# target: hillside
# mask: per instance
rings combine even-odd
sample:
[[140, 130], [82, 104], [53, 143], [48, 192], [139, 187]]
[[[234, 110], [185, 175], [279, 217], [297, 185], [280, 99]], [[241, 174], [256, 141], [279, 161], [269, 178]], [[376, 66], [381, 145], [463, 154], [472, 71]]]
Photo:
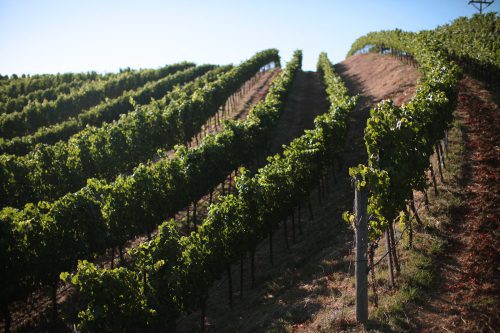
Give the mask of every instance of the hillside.
[[458, 19], [437, 29], [413, 32], [396, 29], [368, 33], [354, 40], [345, 60], [334, 65], [325, 51], [319, 54], [316, 71], [303, 71], [303, 50], [295, 50], [286, 64], [278, 49], [264, 49], [236, 65], [197, 65], [187, 61], [155, 69], [127, 70], [105, 76], [94, 72], [2, 77], [0, 87], [0, 329], [6, 332], [405, 332], [497, 332], [500, 328], [500, 224], [500, 175], [498, 171], [500, 132], [498, 85], [500, 18], [494, 13]]
[[[234, 307], [229, 311], [227, 300], [227, 279], [222, 277], [211, 290], [207, 310], [207, 327], [209, 332], [236, 332], [277, 331], [306, 332], [357, 331], [353, 313], [354, 296], [352, 232], [341, 219], [341, 213], [351, 208], [353, 193], [346, 169], [366, 160], [362, 137], [365, 123], [370, 107], [379, 100], [390, 99], [400, 106], [412, 96], [420, 74], [415, 68], [392, 57], [374, 54], [363, 54], [351, 57], [335, 66], [352, 93], [360, 94], [361, 98], [356, 109], [350, 116], [344, 169], [321, 203], [315, 189], [312, 196], [314, 218], [310, 220], [307, 211], [302, 212], [302, 233], [296, 235], [296, 240], [287, 251], [282, 229], [275, 233], [275, 264], [269, 265], [267, 240], [261, 243], [257, 251], [256, 264], [259, 268], [256, 278], [257, 285], [250, 290], [248, 271], [244, 265], [244, 290], [242, 299], [238, 299], [239, 292], [240, 266], [233, 267], [232, 278], [236, 286]], [[455, 332], [477, 331], [498, 325], [498, 319], [481, 314], [469, 307], [480, 292], [487, 298], [497, 294], [498, 285], [489, 281], [498, 281], [498, 274], [492, 269], [497, 256], [494, 252], [495, 235], [484, 231], [494, 229], [498, 208], [494, 203], [498, 199], [497, 174], [492, 168], [500, 156], [491, 145], [498, 141], [498, 107], [490, 93], [473, 79], [467, 78], [461, 81], [457, 116], [464, 121], [463, 130], [471, 135], [462, 158], [472, 159], [465, 174], [449, 175], [458, 180], [464, 179], [454, 191], [459, 191], [466, 202], [452, 216], [444, 235], [450, 238], [446, 253], [436, 264], [441, 268], [435, 281], [441, 281], [426, 289], [418, 305], [409, 305], [404, 311], [407, 323], [400, 328], [372, 325], [375, 331], [406, 330], [432, 332], [446, 329]], [[319, 94], [310, 87], [306, 90], [293, 89], [285, 112], [298, 106], [306, 113], [310, 109], [300, 101], [308, 99], [307, 95]], [[197, 325], [198, 312], [180, 320], [179, 332], [191, 332]], [[397, 291], [381, 281], [379, 298], [397, 298]], [[484, 310], [493, 314], [495, 309], [487, 306]], [[426, 237], [423, 229], [415, 237]], [[486, 130], [478, 133], [478, 126]], [[486, 202], [491, 204], [481, 205], [477, 202]], [[463, 313], [462, 321], [457, 313]]]
[[[352, 263], [352, 232], [341, 219], [342, 212], [351, 208], [353, 193], [347, 173], [348, 168], [366, 160], [363, 144], [363, 131], [370, 108], [375, 102], [388, 98], [403, 104], [412, 95], [416, 82], [420, 75], [416, 69], [393, 58], [374, 54], [352, 56], [335, 67], [353, 94], [360, 94], [361, 98], [349, 118], [349, 130], [346, 142], [345, 166], [337, 172], [338, 184], [330, 177], [330, 187], [325, 198], [320, 201], [315, 188], [311, 196], [314, 219], [309, 219], [309, 214], [304, 207], [302, 214], [302, 233], [297, 232], [296, 239], [287, 251], [282, 227], [274, 235], [274, 265], [269, 264], [268, 241], [263, 241], [257, 249], [256, 264], [257, 268], [256, 287], [249, 289], [248, 265], [244, 266], [244, 298], [238, 299], [239, 290], [240, 267], [234, 265], [232, 275], [236, 290], [234, 308], [229, 311], [227, 300], [227, 278], [222, 278], [211, 291], [207, 308], [207, 324], [210, 332], [249, 332], [290, 329], [294, 332], [323, 330], [327, 331], [332, 323], [352, 320], [353, 289], [350, 284], [354, 267]], [[306, 73], [299, 76], [297, 82], [293, 87], [284, 111], [285, 116], [299, 109], [303, 115], [296, 114], [293, 118], [310, 117], [318, 111], [310, 106], [311, 98], [321, 96], [320, 86], [306, 83], [308, 77], [313, 78], [317, 73]], [[180, 320], [178, 331], [190, 332], [196, 328], [200, 312]], [[302, 122], [302, 129], [310, 128], [310, 123]], [[275, 140], [283, 142], [279, 135]], [[293, 129], [288, 123], [285, 128]]]

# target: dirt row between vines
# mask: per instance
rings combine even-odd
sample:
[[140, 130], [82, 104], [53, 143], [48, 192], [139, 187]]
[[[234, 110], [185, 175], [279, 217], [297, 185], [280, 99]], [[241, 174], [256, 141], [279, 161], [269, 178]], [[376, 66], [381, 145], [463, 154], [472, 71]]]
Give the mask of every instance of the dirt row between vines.
[[500, 151], [500, 111], [498, 105], [498, 95], [494, 95], [480, 83], [466, 76], [460, 83], [457, 110], [454, 116], [459, 119], [464, 146], [462, 171], [453, 178], [444, 181], [459, 183], [455, 194], [461, 204], [451, 210], [451, 223], [445, 226], [443, 236], [447, 246], [434, 265], [437, 272], [433, 287], [424, 293], [422, 302], [410, 307], [407, 312], [416, 332], [497, 332], [500, 328], [500, 273], [499, 269], [500, 257], [500, 175], [499, 171]]
[[[293, 243], [289, 217], [288, 237], [291, 247], [286, 250], [283, 227], [273, 235], [274, 265], [270, 264], [269, 239], [263, 240], [257, 248], [255, 261], [256, 281], [254, 288], [250, 288], [249, 258], [245, 258], [243, 266], [243, 297], [239, 299], [240, 291], [240, 264], [232, 264], [233, 308], [229, 309], [228, 280], [225, 274], [212, 287], [207, 305], [206, 324], [209, 332], [253, 332], [289, 330], [295, 332], [323, 331], [328, 332], [337, 330], [330, 325], [343, 321], [352, 321], [352, 310], [353, 295], [350, 281], [354, 268], [350, 251], [353, 234], [341, 220], [341, 213], [352, 207], [353, 193], [347, 174], [348, 167], [367, 161], [363, 141], [363, 133], [371, 104], [389, 98], [400, 104], [414, 94], [415, 85], [420, 75], [416, 69], [387, 56], [369, 54], [352, 57], [336, 66], [351, 92], [361, 96], [358, 105], [349, 118], [349, 133], [346, 141], [345, 166], [337, 175], [337, 185], [330, 177], [328, 193], [320, 202], [317, 190], [311, 193], [313, 216], [311, 220], [307, 208], [302, 208], [300, 220], [302, 233], [296, 232], [296, 241]], [[292, 89], [279, 126], [274, 135], [269, 153], [281, 152], [281, 146], [303, 133], [304, 129], [311, 128], [316, 115], [327, 111], [326, 96], [316, 73], [306, 72], [299, 75]], [[200, 312], [198, 311], [178, 321], [178, 332], [195, 332], [200, 324]], [[307, 207], [307, 203], [303, 203], [301, 207]]]
[[[52, 331], [65, 332], [71, 332], [71, 327], [76, 321], [76, 315], [83, 305], [76, 295], [73, 287], [62, 283], [57, 292], [57, 299], [59, 310], [59, 320], [55, 328], [50, 325], [50, 316], [52, 307], [49, 297], [49, 290], [42, 289], [36, 292], [29, 298], [27, 302], [17, 302], [11, 305], [12, 319], [11, 332], [45, 332], [49, 327]], [[279, 68], [260, 73], [253, 83], [241, 97], [236, 99], [234, 103], [229, 107], [229, 103], [225, 106], [228, 111], [223, 115], [221, 115], [221, 120], [226, 119], [242, 120], [246, 118], [252, 107], [265, 97], [273, 80], [279, 72]], [[211, 118], [204, 126], [203, 132], [207, 134], [214, 134], [223, 130], [223, 125], [217, 125]], [[128, 242], [124, 248], [124, 252], [133, 247], [147, 240], [146, 235], [142, 235]], [[98, 258], [97, 262], [108, 267], [111, 259], [111, 250], [107, 254]], [[182, 220], [186, 214], [185, 210], [177, 213], [176, 220]], [[188, 146], [192, 147], [197, 146], [199, 142], [194, 137]], [[175, 151], [172, 150], [167, 153], [167, 157], [172, 157]], [[4, 329], [3, 317], [0, 326], [0, 330]], [[118, 263], [118, 258], [116, 258], [114, 263]], [[207, 198], [201, 200], [208, 201]]]

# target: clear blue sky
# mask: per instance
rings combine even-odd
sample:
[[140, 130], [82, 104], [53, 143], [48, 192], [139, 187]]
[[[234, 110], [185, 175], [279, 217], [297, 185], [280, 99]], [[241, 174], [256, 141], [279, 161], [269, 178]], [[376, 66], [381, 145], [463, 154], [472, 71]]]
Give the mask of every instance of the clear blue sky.
[[[156, 68], [165, 64], [186, 60], [202, 63], [238, 63], [260, 50], [272, 47], [278, 48], [285, 61], [289, 60], [293, 50], [299, 48], [304, 51], [304, 69], [314, 70], [319, 52], [326, 51], [335, 63], [343, 60], [351, 44], [357, 37], [374, 30], [399, 28], [412, 31], [432, 28], [449, 22], [459, 16], [470, 16], [477, 11], [467, 4], [468, 0], [356, 0], [352, 1], [328, 0], [245, 0], [176, 0], [0, 0], [0, 74], [47, 73], [95, 70], [101, 72], [116, 71], [120, 68]], [[500, 0], [497, 0], [487, 11], [499, 11]]]

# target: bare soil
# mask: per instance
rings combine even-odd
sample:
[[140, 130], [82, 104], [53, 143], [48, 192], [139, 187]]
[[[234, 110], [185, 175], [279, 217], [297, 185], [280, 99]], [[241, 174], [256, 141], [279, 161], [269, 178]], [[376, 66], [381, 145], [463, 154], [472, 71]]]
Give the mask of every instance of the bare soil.
[[363, 99], [368, 99], [371, 105], [377, 103], [382, 100], [390, 99], [398, 106], [402, 104], [410, 98], [415, 92], [415, 85], [422, 75], [413, 67], [405, 64], [394, 58], [373, 53], [366, 53], [352, 56], [335, 66], [335, 70], [341, 75], [350, 91], [354, 94], [360, 94]]
[[466, 76], [460, 83], [456, 116], [462, 123], [462, 133], [465, 145], [463, 168], [457, 178], [448, 181], [459, 181], [459, 197], [464, 203], [451, 212], [452, 223], [446, 227], [444, 236], [448, 245], [443, 254], [436, 262], [438, 272], [435, 286], [424, 294], [424, 302], [415, 306], [414, 311], [407, 311], [412, 314], [411, 320], [416, 322], [416, 330], [420, 332], [497, 332], [500, 328], [500, 273], [499, 269], [500, 257], [500, 174], [498, 169], [500, 158], [500, 114], [498, 106], [498, 96], [494, 96], [479, 82]]
[[303, 134], [304, 130], [314, 128], [314, 121], [315, 117], [327, 111], [328, 105], [326, 98], [326, 94], [323, 88], [318, 74], [314, 72], [306, 72], [300, 71], [297, 75], [287, 100], [286, 106], [283, 111], [276, 129], [271, 136], [270, 147], [267, 155], [280, 153], [284, 150], [282, 146], [289, 143], [295, 138]]

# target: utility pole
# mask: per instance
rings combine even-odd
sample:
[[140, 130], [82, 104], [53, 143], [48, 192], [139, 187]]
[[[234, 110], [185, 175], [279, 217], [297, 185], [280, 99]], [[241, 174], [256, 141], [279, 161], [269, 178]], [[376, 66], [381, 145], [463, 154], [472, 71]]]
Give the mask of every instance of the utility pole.
[[[478, 11], [479, 9], [479, 13], [482, 14], [483, 8], [485, 9], [495, 2], [493, 1], [495, 0], [471, 0], [467, 3], [470, 5], [472, 4]], [[484, 7], [482, 6], [485, 5]], [[478, 6], [479, 4], [479, 8]]]

